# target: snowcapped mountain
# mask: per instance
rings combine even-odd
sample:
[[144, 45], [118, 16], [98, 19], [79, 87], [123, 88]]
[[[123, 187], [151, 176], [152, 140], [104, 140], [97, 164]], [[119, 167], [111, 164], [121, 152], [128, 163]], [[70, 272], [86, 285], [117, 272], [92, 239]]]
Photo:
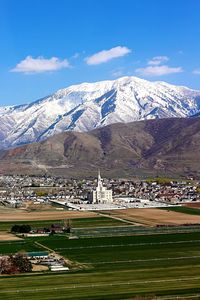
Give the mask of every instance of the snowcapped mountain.
[[110, 124], [118, 122], [127, 122], [157, 118], [180, 117], [187, 117], [200, 113], [200, 91], [192, 90], [186, 87], [176, 86], [162, 82], [151, 82], [135, 77], [123, 77], [116, 80], [110, 81], [104, 81], [93, 83], [83, 83], [78, 85], [74, 85], [58, 91], [50, 96], [40, 99], [30, 104], [26, 104], [17, 106], [0, 107], [0, 148], [7, 148], [42, 140], [57, 133], [70, 130], [81, 131], [87, 131]]

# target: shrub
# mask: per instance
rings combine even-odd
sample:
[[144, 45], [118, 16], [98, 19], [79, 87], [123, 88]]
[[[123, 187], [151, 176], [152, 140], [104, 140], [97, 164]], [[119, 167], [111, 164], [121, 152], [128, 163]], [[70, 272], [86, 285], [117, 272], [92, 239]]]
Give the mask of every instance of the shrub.
[[18, 233], [29, 233], [31, 230], [31, 226], [27, 224], [22, 224], [24, 225], [16, 225], [12, 226], [11, 231], [11, 232]]

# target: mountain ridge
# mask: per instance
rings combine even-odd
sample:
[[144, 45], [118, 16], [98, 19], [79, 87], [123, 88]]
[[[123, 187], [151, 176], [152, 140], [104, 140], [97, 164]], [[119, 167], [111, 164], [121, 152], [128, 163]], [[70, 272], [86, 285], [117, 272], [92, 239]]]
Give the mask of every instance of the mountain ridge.
[[47, 174], [70, 177], [82, 177], [95, 176], [97, 168], [101, 168], [106, 176], [119, 177], [132, 176], [136, 175], [141, 176], [154, 176], [158, 175], [165, 176], [187, 176], [191, 174], [200, 178], [200, 117], [192, 118], [170, 118], [139, 121], [128, 123], [117, 123], [113, 124], [87, 132], [80, 132], [70, 131], [61, 133], [48, 138], [48, 139], [8, 150], [4, 150], [0, 152], [0, 169], [3, 174]]
[[70, 86], [60, 90], [53, 94], [35, 101], [29, 104], [25, 104], [0, 108], [0, 148], [8, 148], [43, 140], [55, 134], [71, 130], [82, 132], [86, 132], [90, 130], [111, 124], [121, 122], [125, 123], [135, 121], [158, 118], [181, 117], [188, 117], [200, 113], [200, 91], [193, 90], [186, 87], [173, 85], [163, 82], [152, 82], [135, 77], [123, 77], [116, 80], [110, 80], [93, 83], [84, 83]]

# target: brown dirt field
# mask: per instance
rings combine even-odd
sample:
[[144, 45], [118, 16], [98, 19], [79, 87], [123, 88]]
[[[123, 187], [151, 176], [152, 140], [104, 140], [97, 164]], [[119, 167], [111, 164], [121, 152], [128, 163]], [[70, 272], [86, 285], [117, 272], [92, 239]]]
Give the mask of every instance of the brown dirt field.
[[27, 210], [42, 210], [40, 211], [45, 210], [43, 211], [48, 210], [48, 211], [50, 210], [54, 210], [55, 212], [55, 206], [54, 208], [51, 204], [47, 204], [37, 203], [37, 204], [32, 201], [27, 201], [25, 202], [23, 207]]
[[2, 213], [6, 213], [10, 212], [17, 213], [19, 211], [20, 213], [20, 210], [16, 210], [18, 209], [8, 207], [0, 206], [0, 215]]
[[153, 208], [141, 208], [143, 209], [135, 208], [129, 208], [131, 209], [113, 211], [109, 211], [109, 214], [113, 216], [128, 220], [139, 223], [151, 226], [166, 224], [167, 225], [172, 224], [170, 225], [192, 224], [200, 223], [200, 216], [196, 215], [192, 215], [176, 212], [164, 210]]
[[42, 265], [34, 265], [33, 263], [32, 268], [33, 266], [32, 270], [33, 272], [48, 271], [49, 267], [48, 269], [48, 266]]
[[183, 206], [194, 208], [200, 209], [200, 202], [195, 202], [197, 203], [192, 202], [194, 203], [188, 203]]
[[21, 238], [17, 237], [14, 235], [10, 233], [4, 232], [0, 232], [0, 241], [8, 241], [21, 240]]
[[27, 212], [18, 210], [14, 211], [7, 211], [5, 210], [4, 212], [0, 211], [0, 220], [3, 221], [23, 221], [52, 220], [68, 219], [79, 218], [83, 218], [98, 217], [97, 213], [90, 212], [70, 211], [52, 211], [32, 212]]

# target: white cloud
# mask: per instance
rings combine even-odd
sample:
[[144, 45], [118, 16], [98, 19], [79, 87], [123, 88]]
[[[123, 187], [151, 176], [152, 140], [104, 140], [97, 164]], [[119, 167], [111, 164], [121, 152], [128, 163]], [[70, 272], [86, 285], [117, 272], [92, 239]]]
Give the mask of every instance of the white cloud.
[[112, 70], [110, 74], [111, 74], [111, 76], [116, 78], [119, 77], [123, 76], [125, 71], [124, 67], [119, 67], [119, 68]]
[[193, 70], [193, 72], [191, 73], [195, 74], [200, 75], [200, 69], [196, 69], [198, 70]]
[[80, 57], [80, 53], [76, 52], [72, 57], [74, 59], [79, 58]]
[[85, 60], [88, 65], [96, 65], [107, 62], [115, 58], [124, 56], [125, 55], [131, 52], [131, 50], [126, 47], [118, 46], [113, 48], [112, 48], [108, 50], [103, 50], [99, 52], [94, 54], [91, 56], [86, 58]]
[[148, 65], [159, 65], [167, 61], [169, 61], [169, 58], [166, 56], [156, 56], [154, 57], [150, 60], [148, 61]]
[[70, 67], [70, 65], [67, 59], [61, 60], [60, 61], [57, 57], [53, 57], [49, 59], [45, 59], [44, 57], [40, 56], [36, 58], [34, 58], [31, 56], [27, 56], [27, 57], [16, 65], [17, 66], [10, 71], [13, 72], [32, 73], [39, 73], [51, 71], [55, 71], [61, 69]]
[[142, 75], [147, 76], [160, 76], [170, 74], [179, 73], [183, 72], [183, 71], [182, 67], [171, 67], [166, 65], [163, 65], [159, 66], [149, 66], [144, 68], [140, 68], [136, 69], [136, 72]]
[[117, 71], [113, 71], [112, 70], [111, 75], [116, 78], [119, 77], [123, 76], [123, 72], [120, 70], [115, 70]]

